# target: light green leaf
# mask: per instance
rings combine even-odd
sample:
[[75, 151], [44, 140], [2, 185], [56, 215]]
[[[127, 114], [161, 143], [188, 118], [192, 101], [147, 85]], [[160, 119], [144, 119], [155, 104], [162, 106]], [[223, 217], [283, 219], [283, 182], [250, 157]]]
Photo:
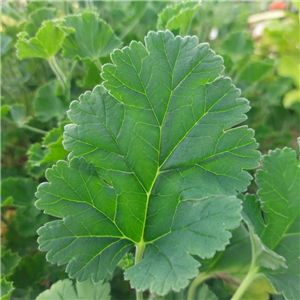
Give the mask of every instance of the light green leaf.
[[40, 29], [37, 33], [35, 37], [28, 40], [26, 32], [23, 32], [18, 35], [18, 41], [16, 45], [17, 49], [17, 54], [20, 59], [31, 57], [36, 57], [48, 59], [52, 57], [60, 50], [61, 44], [64, 38], [65, 34], [61, 29], [57, 27], [54, 21], [45, 21]]
[[63, 45], [64, 50], [63, 55], [71, 60], [80, 59], [89, 59], [93, 61], [97, 60], [101, 57], [105, 57], [115, 49], [121, 46], [121, 41], [115, 36], [113, 31], [110, 26], [106, 24], [103, 20], [99, 19], [95, 13], [86, 12], [79, 15], [68, 16], [65, 20], [65, 25], [74, 29], [74, 32], [69, 34], [65, 39]]
[[212, 292], [206, 284], [202, 284], [198, 290], [197, 289], [197, 294], [195, 300], [218, 300], [217, 296]]
[[143, 260], [125, 271], [125, 278], [131, 281], [132, 288], [165, 294], [171, 289], [177, 291], [188, 285], [190, 279], [197, 275], [199, 263], [189, 255], [211, 258], [218, 251], [223, 250], [231, 237], [229, 230], [238, 227], [240, 220], [240, 202], [236, 197], [236, 191], [245, 191], [252, 177], [244, 170], [256, 167], [260, 156], [251, 130], [244, 126], [231, 128], [247, 118], [244, 114], [249, 110], [248, 101], [240, 97], [240, 91], [234, 87], [229, 79], [217, 78], [223, 69], [221, 58], [212, 52], [207, 44], [199, 44], [196, 37], [175, 38], [171, 32], [149, 32], [145, 40], [146, 46], [140, 43], [133, 42], [122, 50], [116, 50], [111, 56], [113, 64], [104, 65], [104, 84], [81, 96], [79, 101], [72, 102], [68, 115], [73, 123], [65, 127], [64, 146], [69, 152], [70, 163], [60, 162], [45, 174], [49, 182], [41, 184], [36, 195], [39, 199], [35, 205], [47, 213], [63, 219], [47, 224], [39, 230], [40, 250], [48, 251], [47, 258], [53, 263], [68, 263], [67, 270], [71, 277], [83, 281], [90, 277], [96, 282], [103, 279], [107, 272], [111, 273], [127, 251], [135, 244], [140, 252], [145, 248]]
[[10, 249], [5, 249], [5, 247], [3, 246], [1, 246], [1, 277], [11, 275], [13, 271], [16, 267], [21, 259], [21, 257], [16, 253], [12, 253]]
[[41, 86], [37, 91], [37, 95], [34, 101], [35, 112], [38, 118], [43, 122], [47, 122], [53, 118], [57, 118], [59, 120], [63, 119], [66, 115], [66, 112], [69, 104], [64, 100], [62, 95], [59, 95], [59, 90], [60, 84], [57, 80], [50, 82], [45, 85]]
[[13, 284], [13, 282], [9, 282], [4, 278], [2, 278], [1, 281], [1, 300], [9, 300], [12, 293], [14, 289]]
[[298, 104], [299, 106], [300, 102], [300, 90], [294, 89], [293, 89], [286, 93], [283, 99], [283, 106], [288, 109], [293, 107], [293, 105]]
[[63, 146], [63, 129], [65, 125], [69, 123], [69, 121], [64, 121], [59, 124], [59, 127], [52, 130], [46, 135], [43, 144], [47, 149], [48, 150], [43, 160], [42, 159], [42, 163], [50, 162], [54, 162], [58, 160], [62, 160], [66, 158], [69, 152], [69, 151], [65, 150]]
[[16, 124], [19, 126], [17, 127], [22, 127], [27, 121], [25, 107], [21, 105], [14, 105], [12, 106], [11, 106], [9, 111], [7, 111], [7, 116], [11, 122]]
[[250, 241], [249, 234], [244, 225], [242, 223], [240, 227], [232, 231], [232, 239], [230, 240], [230, 244], [226, 247], [225, 251], [216, 254], [213, 258], [204, 260], [200, 260], [202, 273], [209, 274], [216, 274], [225, 272], [236, 279], [240, 279], [244, 278], [249, 268], [251, 261], [251, 245]]
[[5, 55], [11, 48], [11, 46], [12, 38], [9, 36], [3, 36], [2, 34], [1, 41], [1, 57]]
[[277, 69], [278, 73], [280, 76], [289, 77], [293, 79], [295, 85], [299, 87], [300, 81], [299, 82], [300, 65], [298, 61], [297, 62], [297, 57], [290, 56], [286, 55], [283, 55], [280, 59], [279, 64]]
[[28, 151], [28, 154], [29, 158], [27, 163], [31, 166], [29, 167], [39, 167], [44, 159], [45, 156], [48, 151], [47, 150], [43, 150], [40, 143], [35, 143], [37, 144], [33, 144]]
[[30, 19], [33, 21], [26, 25], [25, 30], [29, 35], [30, 37], [34, 37], [39, 29], [42, 25], [43, 21], [52, 20], [57, 17], [57, 11], [54, 9], [53, 8], [41, 7], [33, 12], [30, 16]]
[[37, 28], [41, 27], [44, 21], [51, 20], [57, 17], [57, 12], [56, 10], [52, 8], [42, 7], [42, 8], [35, 10], [30, 16], [34, 23]]
[[50, 290], [45, 291], [38, 296], [35, 300], [71, 300], [69, 299], [76, 300], [99, 300], [97, 299], [106, 300], [111, 300], [110, 293], [110, 286], [108, 282], [104, 283], [99, 283], [95, 284], [90, 280], [83, 282], [77, 282], [75, 287], [70, 279], [64, 279], [66, 280], [61, 280], [52, 285]]
[[2, 119], [6, 117], [9, 112], [11, 108], [10, 106], [6, 105], [2, 105], [1, 108], [1, 117]]
[[[259, 237], [264, 245], [281, 256], [285, 258], [285, 262], [288, 268], [282, 268], [270, 270], [270, 266], [262, 265], [266, 268], [261, 268], [261, 272], [270, 280], [277, 292], [282, 292], [288, 300], [297, 299], [299, 292], [298, 285], [300, 277], [299, 271], [300, 267], [298, 246], [300, 241], [299, 236], [299, 213], [300, 215], [299, 203], [300, 189], [299, 162], [297, 162], [296, 153], [288, 147], [281, 150], [270, 151], [269, 154], [264, 156], [262, 160], [263, 170], [259, 170], [257, 174], [256, 181], [259, 188], [258, 196], [260, 197], [261, 204], [256, 201], [254, 197], [249, 196], [245, 199], [244, 206], [244, 212], [246, 220], [254, 227], [256, 233]], [[260, 209], [262, 204], [264, 215], [264, 221], [261, 217]], [[266, 260], [260, 259], [268, 264], [269, 260]]]
[[271, 64], [263, 62], [252, 62], [247, 65], [240, 74], [238, 78], [238, 81], [244, 83], [252, 84], [258, 81], [270, 71], [273, 67]]
[[236, 59], [246, 55], [252, 53], [254, 49], [253, 42], [250, 38], [247, 32], [237, 32], [235, 33], [231, 33], [221, 45], [221, 49], [220, 47], [221, 52], [230, 55], [232, 59]]
[[157, 28], [161, 30], [165, 30], [167, 29], [172, 31], [178, 29], [180, 35], [184, 35], [188, 34], [189, 29], [191, 25], [192, 21], [200, 7], [201, 3], [197, 1], [187, 1], [183, 2], [173, 5], [167, 6], [158, 17], [158, 21]]
[[46, 170], [49, 166], [45, 163], [42, 163], [44, 159], [46, 154], [50, 152], [50, 150], [48, 149], [42, 149], [41, 143], [37, 143], [32, 145], [28, 151], [28, 159], [26, 165], [27, 170], [29, 174], [35, 178], [40, 178], [44, 174]]

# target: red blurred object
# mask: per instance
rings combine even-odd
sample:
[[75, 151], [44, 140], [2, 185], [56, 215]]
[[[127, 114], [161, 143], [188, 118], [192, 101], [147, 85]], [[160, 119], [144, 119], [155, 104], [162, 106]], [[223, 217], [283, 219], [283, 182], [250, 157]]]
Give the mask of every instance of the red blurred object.
[[285, 10], [286, 6], [285, 2], [281, 1], [276, 1], [272, 2], [269, 6], [269, 10]]

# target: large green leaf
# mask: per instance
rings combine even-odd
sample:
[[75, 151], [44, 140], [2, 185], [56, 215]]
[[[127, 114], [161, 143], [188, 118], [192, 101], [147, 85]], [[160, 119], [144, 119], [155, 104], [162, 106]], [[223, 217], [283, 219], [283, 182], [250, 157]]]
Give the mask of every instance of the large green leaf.
[[114, 49], [121, 46], [121, 41], [115, 36], [113, 31], [110, 26], [106, 24], [102, 19], [101, 21], [95, 13], [86, 12], [79, 15], [75, 15], [66, 17], [65, 22], [66, 26], [74, 29], [75, 30], [66, 37], [63, 44], [64, 52], [64, 56], [72, 60], [79, 58], [80, 60], [89, 59], [92, 61], [98, 60], [100, 57], [104, 57], [111, 53]]
[[[300, 267], [299, 254], [299, 217], [300, 213], [299, 204], [300, 189], [299, 162], [297, 162], [296, 153], [288, 147], [281, 150], [270, 151], [268, 155], [265, 155], [262, 160], [263, 170], [258, 170], [256, 181], [259, 188], [258, 196], [261, 202], [255, 201], [255, 197], [248, 195], [245, 200], [244, 205], [245, 218], [255, 230], [263, 245], [265, 249], [264, 256], [258, 255], [257, 259], [257, 265], [262, 266], [260, 270], [271, 282], [277, 292], [282, 292], [287, 299], [291, 300], [299, 298], [299, 271]], [[280, 268], [278, 255], [285, 257], [286, 268]], [[264, 213], [264, 220], [261, 216], [261, 207]], [[257, 245], [258, 238], [255, 244]]]
[[66, 279], [65, 280], [61, 280], [52, 285], [50, 290], [46, 290], [37, 297], [36, 300], [73, 300], [86, 300], [84, 299], [93, 300], [110, 300], [110, 286], [107, 282], [103, 284], [101, 283], [95, 284], [90, 280], [84, 281], [86, 282], [76, 283], [76, 289], [73, 285], [73, 281]]
[[16, 45], [17, 49], [17, 54], [20, 59], [31, 57], [36, 57], [49, 59], [55, 55], [59, 51], [62, 42], [64, 38], [65, 34], [61, 29], [57, 27], [55, 21], [45, 21], [40, 29], [37, 33], [35, 37], [28, 40], [26, 32], [21, 32], [18, 36], [18, 41]]
[[65, 147], [70, 153], [70, 164], [59, 162], [45, 174], [49, 182], [39, 185], [37, 207], [48, 213], [63, 219], [47, 224], [39, 230], [40, 249], [48, 252], [47, 257], [49, 261], [60, 264], [69, 262], [67, 269], [70, 276], [82, 281], [90, 277], [95, 281], [102, 280], [107, 272], [112, 272], [118, 262], [133, 245], [137, 246], [139, 256], [145, 246], [143, 260], [125, 271], [125, 278], [131, 280], [131, 285], [138, 290], [150, 290], [159, 294], [165, 294], [171, 289], [178, 291], [187, 285], [190, 278], [197, 276], [199, 263], [190, 254], [206, 258], [212, 257], [219, 250], [223, 250], [232, 234], [227, 230], [237, 227], [240, 221], [240, 202], [236, 197], [236, 191], [245, 191], [252, 177], [244, 169], [256, 168], [260, 155], [251, 130], [244, 126], [231, 128], [247, 118], [244, 114], [249, 110], [248, 101], [240, 97], [240, 91], [234, 87], [229, 79], [221, 78], [216, 79], [223, 70], [222, 59], [210, 50], [208, 44], [199, 44], [196, 37], [175, 38], [171, 32], [149, 32], [145, 40], [146, 44], [132, 42], [130, 47], [114, 51], [111, 57], [114, 64], [104, 65], [104, 84], [81, 96], [79, 101], [72, 102], [68, 117], [75, 123], [65, 126]]

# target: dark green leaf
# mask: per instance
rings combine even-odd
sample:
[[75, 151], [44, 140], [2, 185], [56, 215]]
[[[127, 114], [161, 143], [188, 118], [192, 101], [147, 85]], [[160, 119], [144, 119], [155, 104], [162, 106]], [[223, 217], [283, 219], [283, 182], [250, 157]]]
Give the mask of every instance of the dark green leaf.
[[256, 167], [260, 156], [251, 130], [244, 126], [229, 129], [246, 119], [244, 113], [249, 110], [248, 101], [240, 97], [240, 91], [234, 87], [229, 79], [220, 78], [215, 80], [223, 70], [222, 59], [214, 54], [205, 43], [199, 45], [195, 37], [175, 38], [170, 31], [156, 33], [150, 32], [146, 38], [146, 47], [140, 43], [133, 42], [121, 51], [117, 50], [111, 55], [114, 65], [104, 65], [104, 84], [81, 96], [79, 101], [74, 101], [68, 114], [74, 124], [66, 125], [64, 146], [70, 153], [71, 163], [60, 162], [45, 174], [50, 183], [41, 184], [36, 195], [40, 198], [36, 205], [47, 213], [64, 219], [47, 224], [39, 230], [40, 250], [48, 251], [47, 258], [54, 263], [68, 263], [67, 270], [72, 277], [82, 281], [92, 276], [93, 281], [102, 280], [107, 272], [111, 273], [119, 261], [132, 246], [145, 247], [143, 260], [125, 271], [125, 276], [137, 290], [150, 290], [159, 294], [165, 294], [171, 289], [177, 291], [186, 286], [191, 278], [197, 276], [199, 263], [190, 254], [208, 258], [224, 248], [231, 236], [228, 230], [238, 227], [240, 220], [240, 202], [235, 196], [237, 191], [245, 191], [252, 177], [243, 170]]
[[1, 246], [1, 277], [11, 275], [13, 271], [16, 267], [21, 259], [21, 257], [16, 253], [12, 253], [10, 249], [5, 249], [5, 247], [3, 246]]

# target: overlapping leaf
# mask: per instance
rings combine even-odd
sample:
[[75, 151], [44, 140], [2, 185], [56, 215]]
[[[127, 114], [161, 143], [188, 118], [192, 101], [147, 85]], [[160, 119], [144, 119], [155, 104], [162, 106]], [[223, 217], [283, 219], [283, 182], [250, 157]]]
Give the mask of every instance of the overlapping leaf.
[[186, 35], [191, 25], [192, 21], [200, 7], [201, 3], [197, 1], [187, 1], [185, 2], [181, 2], [177, 4], [168, 6], [163, 10], [161, 14], [159, 14], [157, 28], [161, 30], [179, 30], [180, 35]]
[[83, 299], [96, 300], [100, 299], [103, 300], [110, 300], [110, 288], [109, 283], [101, 283], [95, 284], [90, 280], [84, 281], [86, 282], [76, 283], [76, 290], [73, 285], [72, 281], [68, 279], [64, 279], [66, 280], [61, 280], [52, 285], [50, 290], [48, 290], [40, 294], [35, 300], [70, 300], [68, 299], [77, 300], [85, 300]]
[[4, 278], [2, 278], [1, 281], [1, 300], [9, 300], [12, 293], [14, 291], [13, 282], [9, 282]]
[[[259, 255], [257, 265], [262, 266], [260, 272], [264, 274], [271, 282], [277, 291], [283, 293], [286, 299], [297, 299], [299, 295], [299, 268], [300, 264], [299, 257], [299, 217], [300, 213], [299, 204], [300, 187], [299, 164], [297, 161], [295, 152], [289, 148], [285, 148], [281, 150], [270, 151], [268, 155], [264, 156], [262, 160], [262, 165], [265, 170], [258, 170], [256, 182], [260, 189], [258, 195], [262, 202], [255, 201], [253, 196], [247, 196], [244, 203], [245, 218], [254, 228], [262, 243], [269, 248], [265, 252], [269, 257]], [[279, 262], [280, 256], [284, 258], [287, 268], [280, 267]], [[261, 216], [261, 203], [264, 213], [264, 221]]]
[[22, 59], [30, 57], [37, 57], [42, 58], [49, 59], [55, 55], [59, 51], [62, 42], [64, 38], [65, 34], [59, 27], [57, 27], [54, 21], [45, 21], [40, 29], [37, 33], [35, 37], [28, 40], [26, 32], [21, 32], [18, 36], [18, 41], [16, 46], [18, 51], [17, 52], [18, 58]]
[[75, 31], [71, 33], [65, 38], [63, 45], [64, 51], [64, 56], [73, 60], [77, 58], [82, 59], [89, 59], [92, 61], [98, 60], [100, 57], [104, 57], [108, 55], [116, 48], [121, 46], [121, 41], [115, 36], [113, 31], [110, 26], [106, 24], [103, 20], [100, 20], [96, 14], [87, 12], [80, 15], [67, 16], [65, 20], [65, 25]]
[[46, 122], [54, 118], [61, 120], [65, 117], [67, 108], [68, 108], [69, 102], [65, 100], [63, 96], [59, 92], [59, 83], [56, 79], [42, 86], [37, 90], [37, 94], [34, 103], [35, 112], [37, 116], [42, 122]]
[[3, 276], [7, 276], [11, 275], [13, 271], [16, 267], [21, 259], [21, 257], [16, 253], [12, 253], [10, 249], [5, 249], [5, 247], [3, 246], [1, 246], [1, 279]]
[[243, 114], [249, 110], [248, 101], [240, 97], [240, 91], [233, 86], [228, 78], [217, 78], [223, 69], [221, 58], [212, 52], [207, 44], [199, 44], [196, 37], [174, 37], [171, 32], [149, 32], [144, 44], [133, 42], [122, 50], [115, 50], [111, 57], [113, 64], [104, 65], [104, 84], [81, 96], [79, 101], [74, 101], [68, 114], [73, 123], [65, 127], [65, 148], [70, 152], [70, 164], [60, 162], [46, 173], [49, 183], [40, 184], [37, 194], [39, 199], [36, 206], [48, 213], [63, 219], [47, 224], [39, 230], [40, 249], [48, 252], [47, 257], [51, 262], [61, 264], [69, 262], [67, 268], [70, 276], [82, 281], [90, 277], [95, 281], [103, 280], [107, 272], [112, 272], [120, 259], [134, 245], [145, 249], [142, 261], [125, 271], [125, 276], [137, 290], [150, 290], [159, 294], [166, 294], [171, 288], [176, 291], [186, 286], [189, 279], [197, 275], [199, 263], [190, 254], [206, 258], [212, 257], [216, 251], [224, 249], [232, 234], [227, 230], [237, 227], [240, 221], [240, 201], [235, 197], [236, 191], [244, 191], [252, 178], [244, 169], [257, 167], [259, 155], [252, 131], [245, 126], [232, 128], [247, 117]]

